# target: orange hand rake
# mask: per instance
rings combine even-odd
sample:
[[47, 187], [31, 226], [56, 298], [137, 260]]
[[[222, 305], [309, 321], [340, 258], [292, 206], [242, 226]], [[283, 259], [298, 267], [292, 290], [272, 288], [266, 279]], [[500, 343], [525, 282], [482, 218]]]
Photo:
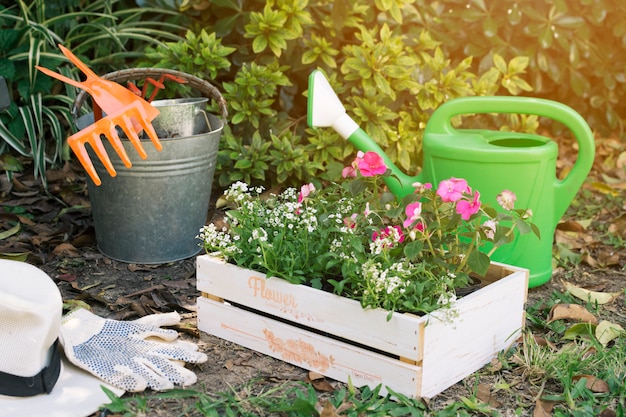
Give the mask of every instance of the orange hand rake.
[[[77, 81], [39, 66], [35, 67], [46, 74], [88, 92], [92, 97], [99, 109], [94, 108], [95, 123], [69, 137], [68, 143], [95, 184], [100, 185], [100, 180], [85, 148], [85, 143], [89, 143], [111, 176], [115, 176], [116, 172], [108, 156], [101, 140], [100, 136], [105, 135], [126, 167], [132, 167], [131, 162], [116, 131], [116, 125], [122, 129], [142, 159], [146, 159], [147, 155], [138, 136], [140, 130], [144, 129], [157, 150], [161, 150], [162, 146], [151, 123], [160, 111], [129, 90], [114, 82], [99, 77], [65, 47], [58, 45], [62, 52], [69, 59], [86, 75], [86, 80], [82, 82]], [[100, 109], [107, 113], [106, 117], [100, 119]]]

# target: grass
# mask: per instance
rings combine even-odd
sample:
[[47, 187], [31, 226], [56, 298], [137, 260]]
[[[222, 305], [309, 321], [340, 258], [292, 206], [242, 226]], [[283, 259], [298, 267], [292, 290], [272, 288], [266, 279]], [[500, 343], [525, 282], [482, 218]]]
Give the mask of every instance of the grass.
[[[461, 416], [490, 416], [511, 415], [510, 404], [508, 414], [503, 414], [477, 396], [480, 374], [491, 376], [490, 390], [512, 398], [515, 403], [513, 415], [528, 415], [529, 410], [539, 404], [549, 406], [552, 416], [625, 416], [626, 387], [623, 382], [626, 377], [626, 334], [622, 334], [604, 346], [596, 339], [591, 326], [564, 320], [548, 321], [549, 311], [553, 305], [561, 303], [577, 303], [601, 319], [611, 319], [610, 312], [600, 306], [577, 300], [569, 294], [554, 291], [548, 299], [527, 307], [527, 328], [519, 344], [499, 357], [500, 367], [495, 370], [484, 369], [464, 381], [471, 395], [457, 397], [436, 409], [430, 409], [428, 403], [392, 392], [384, 397], [379, 395], [380, 387], [373, 389], [367, 387], [355, 388], [349, 384], [331, 393], [319, 392], [311, 385], [303, 382], [291, 382], [269, 386], [261, 380], [254, 380], [243, 386], [212, 394], [201, 389], [177, 389], [161, 393], [145, 393], [119, 398], [109, 392], [111, 403], [105, 407], [113, 413], [127, 417], [150, 416], [150, 404], [169, 400], [187, 404], [177, 415], [184, 416], [188, 415], [214, 417], [228, 416], [349, 417], [425, 416], [434, 417]], [[518, 396], [520, 389], [533, 393], [534, 402]]]

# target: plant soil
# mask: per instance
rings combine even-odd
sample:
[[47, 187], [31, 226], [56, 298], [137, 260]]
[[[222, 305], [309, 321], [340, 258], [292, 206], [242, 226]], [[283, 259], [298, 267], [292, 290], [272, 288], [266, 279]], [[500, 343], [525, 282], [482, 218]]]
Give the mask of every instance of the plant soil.
[[[335, 381], [321, 379], [302, 369], [201, 332], [196, 329], [195, 300], [199, 295], [195, 287], [195, 258], [159, 265], [128, 264], [109, 259], [97, 250], [84, 180], [75, 174], [75, 168], [67, 166], [61, 170], [49, 173], [49, 192], [43, 192], [35, 179], [24, 177], [16, 178], [10, 183], [4, 178], [0, 184], [0, 199], [5, 210], [0, 215], [0, 232], [5, 232], [19, 224], [19, 230], [0, 241], [0, 254], [22, 258], [44, 270], [56, 281], [67, 304], [86, 303], [97, 315], [120, 320], [130, 320], [149, 314], [176, 310], [183, 315], [183, 323], [177, 327], [182, 337], [196, 343], [210, 357], [206, 363], [192, 367], [199, 380], [191, 389], [211, 394], [230, 391], [242, 398], [293, 381], [313, 381], [321, 396], [342, 384]], [[431, 410], [437, 410], [452, 402], [475, 396], [491, 405], [501, 415], [532, 415], [537, 399], [547, 387], [536, 386], [514, 369], [500, 369], [498, 360], [426, 402]], [[553, 293], [565, 291], [562, 280], [600, 291], [623, 292], [620, 297], [602, 310], [607, 319], [626, 327], [626, 310], [624, 299], [626, 276], [623, 269], [626, 256], [624, 249], [598, 245], [588, 253], [610, 250], [614, 252], [613, 262], [606, 266], [590, 265], [586, 263], [566, 268], [555, 268], [553, 279], [546, 284], [528, 291], [528, 306], [549, 300]], [[193, 398], [159, 398], [148, 394], [149, 416], [201, 416]], [[223, 213], [211, 208], [206, 221], [220, 221]], [[267, 415], [261, 409], [258, 415]], [[504, 383], [510, 388], [501, 389]]]

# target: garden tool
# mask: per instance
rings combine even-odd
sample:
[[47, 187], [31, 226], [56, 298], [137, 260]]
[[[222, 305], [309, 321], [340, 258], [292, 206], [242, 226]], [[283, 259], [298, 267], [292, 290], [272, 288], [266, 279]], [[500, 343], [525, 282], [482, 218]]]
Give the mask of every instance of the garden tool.
[[[103, 163], [110, 175], [115, 177], [116, 173], [103, 145], [99, 135], [105, 135], [126, 167], [131, 167], [132, 164], [121, 142], [115, 127], [119, 126], [131, 142], [142, 159], [146, 159], [147, 155], [137, 134], [144, 130], [157, 150], [161, 150], [162, 146], [150, 122], [159, 115], [159, 110], [131, 91], [116, 83], [99, 77], [70, 51], [62, 45], [58, 45], [62, 52], [69, 59], [86, 75], [86, 80], [82, 82], [71, 79], [48, 69], [38, 66], [36, 68], [49, 76], [86, 91], [91, 95], [95, 103], [99, 107], [98, 112], [94, 104], [95, 123], [87, 128], [80, 131], [68, 138], [68, 143], [89, 175], [97, 186], [101, 182], [83, 144], [89, 143]], [[106, 117], [100, 119], [100, 109], [106, 113]]]
[[[516, 235], [513, 243], [499, 248], [492, 256], [492, 260], [526, 268], [530, 271], [529, 287], [534, 287], [548, 282], [552, 273], [552, 244], [556, 226], [588, 174], [593, 164], [595, 149], [593, 134], [584, 119], [572, 109], [554, 101], [536, 98], [485, 96], [457, 98], [444, 103], [432, 115], [426, 127], [423, 138], [423, 165], [420, 175], [410, 176], [400, 171], [376, 143], [347, 115], [344, 107], [323, 74], [316, 70], [309, 76], [308, 123], [309, 127], [331, 127], [361, 151], [374, 151], [382, 157], [392, 174], [384, 178], [390, 191], [400, 198], [413, 192], [413, 183], [417, 182], [434, 184], [451, 177], [464, 178], [472, 188], [480, 191], [482, 200], [498, 210], [496, 196], [505, 189], [513, 191], [517, 195], [516, 207], [529, 209], [533, 212], [532, 221], [540, 231], [540, 240], [534, 234]], [[556, 177], [557, 144], [549, 138], [532, 134], [471, 129], [458, 129], [451, 126], [453, 116], [486, 113], [530, 114], [547, 117], [563, 124], [572, 132], [578, 143], [578, 158], [563, 180]]]

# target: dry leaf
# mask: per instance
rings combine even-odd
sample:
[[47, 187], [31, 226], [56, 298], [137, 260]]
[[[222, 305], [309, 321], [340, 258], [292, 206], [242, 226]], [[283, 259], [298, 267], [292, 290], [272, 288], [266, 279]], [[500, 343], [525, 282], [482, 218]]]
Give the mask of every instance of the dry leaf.
[[561, 281], [565, 287], [566, 291], [570, 293], [571, 295], [584, 301], [588, 301], [592, 303], [602, 304], [606, 304], [612, 301], [622, 293], [619, 292], [609, 293], [593, 291], [588, 290], [577, 286], [565, 281]]
[[535, 404], [535, 407], [533, 413], [533, 417], [548, 417], [552, 416], [552, 410], [554, 406], [554, 402], [550, 401], [543, 401], [538, 399]]
[[312, 381], [313, 381], [325, 378], [324, 375], [318, 373], [313, 371], [309, 371], [308, 374], [308, 379]]
[[16, 234], [20, 231], [21, 225], [22, 224], [18, 223], [16, 225], [9, 229], [3, 232], [0, 232], [0, 240], [2, 240], [6, 239], [11, 236]]
[[68, 243], [61, 243], [54, 248], [52, 252], [55, 256], [65, 256], [73, 258], [74, 257], [78, 257], [80, 256], [79, 252], [72, 244]]
[[322, 375], [322, 378], [312, 379], [307, 378], [306, 381], [310, 383], [316, 390], [324, 392], [331, 392], [335, 391], [335, 387], [333, 387]]
[[555, 304], [550, 311], [547, 322], [550, 323], [557, 320], [569, 319], [588, 323], [597, 324], [598, 322], [597, 318], [584, 307], [576, 304]]
[[355, 407], [353, 402], [344, 402], [336, 409], [337, 414], [341, 414]]
[[324, 404], [323, 408], [320, 414], [320, 417], [340, 417], [335, 408], [327, 399]]
[[588, 252], [584, 252], [581, 256], [581, 261], [586, 263], [593, 268], [598, 268], [600, 264], [596, 261], [594, 257], [589, 254]]
[[127, 267], [129, 271], [133, 272], [142, 271], [150, 271], [161, 266], [160, 264], [139, 264], [130, 263]]
[[610, 225], [607, 232], [619, 235], [623, 238], [626, 238], [626, 214], [621, 214], [620, 216], [615, 219], [614, 220]]
[[595, 331], [595, 335], [599, 342], [604, 346], [605, 346], [612, 340], [624, 333], [624, 329], [618, 324], [603, 320], [598, 325]]
[[543, 346], [550, 347], [552, 350], [556, 350], [557, 348], [555, 344], [544, 338], [544, 337], [533, 334], [533, 336], [535, 343], [539, 346]]
[[500, 371], [503, 367], [503, 365], [501, 361], [496, 357], [494, 357], [488, 366], [489, 371], [493, 373]]
[[585, 247], [584, 234], [570, 231], [556, 230], [555, 233], [555, 242], [564, 246], [570, 249], [580, 249]]
[[586, 382], [585, 387], [595, 393], [606, 393], [610, 392], [608, 384], [604, 381], [595, 377], [596, 376], [583, 374], [584, 375], [577, 375], [573, 377], [573, 381], [576, 382], [585, 377]]
[[479, 384], [476, 395], [478, 399], [491, 406], [496, 408], [501, 406], [501, 403], [495, 399], [492, 395], [491, 391], [491, 387], [487, 384]]
[[557, 226], [557, 230], [567, 231], [571, 232], [582, 233], [585, 231], [585, 227], [580, 223], [577, 221], [564, 221], [566, 222], [559, 223]]
[[599, 248], [598, 253], [598, 263], [603, 267], [611, 266], [615, 266], [620, 264], [620, 254], [612, 248]]
[[597, 191], [603, 194], [609, 194], [613, 196], [615, 196], [619, 195], [619, 192], [614, 188], [604, 183], [598, 182], [593, 182], [592, 184], [592, 188], [596, 191]]
[[74, 274], [68, 273], [63, 273], [65, 274], [61, 274], [55, 278], [57, 278], [59, 280], [67, 282], [71, 282], [76, 280], [77, 278], [78, 277]]
[[612, 410], [607, 408], [600, 412], [599, 417], [615, 417], [617, 416], [616, 412]]

